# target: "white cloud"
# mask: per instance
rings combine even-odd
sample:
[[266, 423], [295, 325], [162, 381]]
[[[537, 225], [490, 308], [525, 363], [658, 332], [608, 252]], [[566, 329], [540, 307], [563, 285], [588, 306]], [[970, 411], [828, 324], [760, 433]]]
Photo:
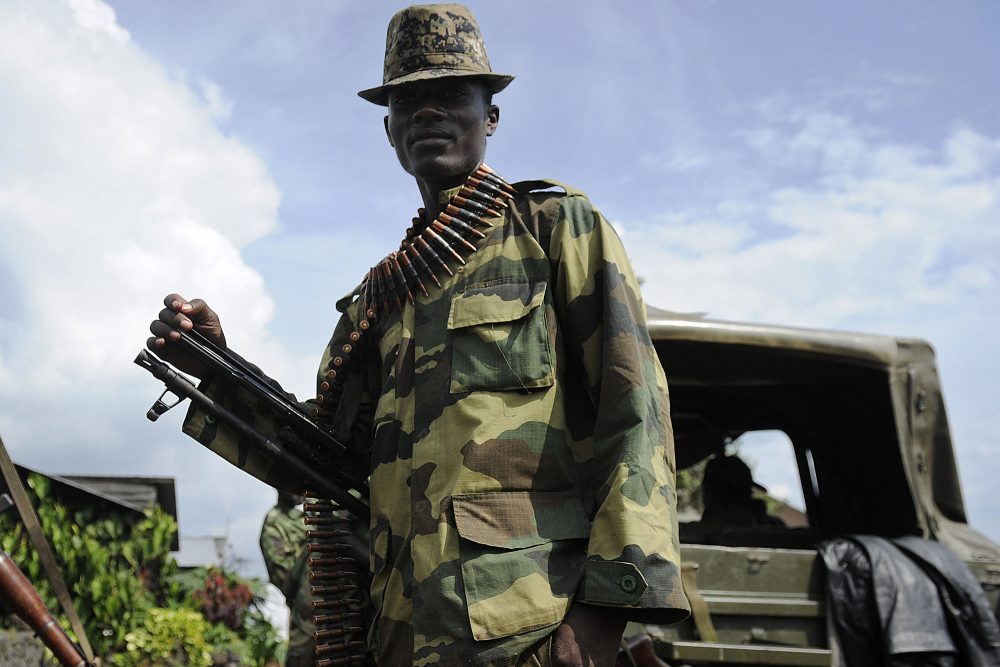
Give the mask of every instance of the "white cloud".
[[824, 111], [816, 114], [796, 113], [797, 124], [786, 129], [767, 125], [746, 138], [752, 160], [765, 163], [773, 159], [800, 166], [809, 176], [793, 182], [773, 182], [755, 198], [725, 201], [714, 207], [666, 214], [652, 224], [629, 223], [627, 241], [640, 274], [645, 277], [648, 300], [682, 310], [709, 310], [729, 317], [837, 326], [857, 316], [885, 310], [916, 309], [938, 304], [974, 303], [998, 292], [1000, 259], [1000, 141], [965, 128], [956, 130], [938, 149], [872, 142], [875, 131], [857, 126], [851, 119]]
[[115, 41], [126, 42], [130, 39], [128, 33], [117, 24], [115, 13], [112, 8], [97, 0], [68, 0], [67, 4], [72, 13], [73, 18], [80, 28], [94, 34], [100, 34]]
[[[278, 192], [260, 159], [214, 124], [232, 111], [218, 85], [203, 80], [195, 91], [145, 54], [116, 22], [113, 10], [97, 0], [27, 0], [0, 4], [0, 174], [0, 296], [7, 306], [0, 318], [0, 429], [17, 459], [50, 472], [146, 473], [198, 480], [198, 505], [186, 501], [188, 527], [195, 528], [210, 519], [199, 513], [212, 506], [236, 513], [226, 485], [255, 489], [260, 503], [270, 502], [271, 492], [220, 461], [207, 463], [208, 453], [190, 457], [197, 445], [178, 433], [176, 420], [151, 427], [142, 416], [157, 392], [156, 382], [131, 363], [168, 291], [205, 297], [222, 315], [235, 347], [279, 377], [294, 378], [307, 387], [316, 359], [293, 359], [267, 335], [274, 307], [261, 276], [241, 258], [241, 248], [277, 228]], [[243, 518], [233, 524], [239, 549], [257, 551], [253, 521]]]
[[207, 109], [211, 118], [216, 121], [222, 121], [227, 119], [231, 116], [233, 109], [232, 101], [227, 98], [219, 86], [213, 81], [206, 79], [200, 79], [199, 84], [202, 97], [207, 105]]
[[[7, 249], [3, 259], [12, 263], [25, 302], [31, 304], [31, 317], [17, 324], [30, 330], [30, 342], [7, 340], [7, 346], [19, 345], [22, 353], [5, 360], [5, 369], [17, 368], [27, 381], [51, 382], [53, 367], [62, 381], [70, 384], [81, 375], [117, 382], [125, 371], [117, 362], [123, 350], [137, 345], [164, 292], [174, 289], [206, 295], [243, 330], [259, 332], [248, 344], [261, 347], [273, 308], [260, 276], [241, 259], [240, 248], [276, 228], [279, 195], [260, 160], [239, 143], [223, 135], [213, 123], [226, 106], [218, 86], [204, 85], [207, 103], [170, 77], [114, 26], [112, 9], [99, 3], [78, 0], [70, 5], [53, 2], [8, 4], [0, 17], [2, 103], [4, 126], [17, 128], [0, 157], [0, 212]], [[36, 363], [42, 349], [48, 363]]]

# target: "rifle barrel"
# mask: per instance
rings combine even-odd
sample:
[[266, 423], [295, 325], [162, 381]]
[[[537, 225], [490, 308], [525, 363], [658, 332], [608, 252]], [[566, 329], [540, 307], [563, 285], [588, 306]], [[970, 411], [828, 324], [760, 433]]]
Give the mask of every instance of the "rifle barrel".
[[[341, 470], [334, 467], [329, 471], [333, 481], [303, 460], [282, 443], [280, 436], [268, 436], [256, 430], [252, 425], [199, 390], [192, 382], [165, 363], [158, 360], [145, 350], [141, 350], [134, 362], [163, 382], [168, 390], [182, 398], [188, 398], [210, 414], [232, 428], [255, 447], [278, 460], [305, 482], [308, 487], [331, 499], [360, 518], [367, 520], [370, 516], [370, 509], [365, 497], [365, 488], [360, 484], [350, 484]], [[152, 421], [172, 406], [164, 404], [161, 397], [147, 413], [147, 417]], [[362, 498], [351, 494], [341, 485], [346, 481], [350, 488], [354, 488]]]

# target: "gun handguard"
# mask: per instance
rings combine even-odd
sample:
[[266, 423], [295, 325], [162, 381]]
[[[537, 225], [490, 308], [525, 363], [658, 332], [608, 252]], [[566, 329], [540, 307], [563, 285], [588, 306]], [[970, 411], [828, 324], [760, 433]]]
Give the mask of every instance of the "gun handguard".
[[[249, 392], [274, 416], [279, 428], [278, 433], [270, 435], [259, 432], [249, 423], [202, 392], [186, 377], [145, 350], [140, 351], [134, 362], [165, 383], [166, 389], [146, 414], [151, 422], [187, 398], [211, 415], [235, 430], [245, 440], [279, 461], [304, 482], [305, 486], [331, 499], [360, 518], [369, 519], [368, 488], [365, 481], [355, 479], [348, 473], [350, 465], [344, 465], [347, 447], [335, 434], [321, 428], [300, 409], [297, 404], [272, 386], [257, 373], [229, 351], [217, 347], [195, 332], [182, 332], [181, 342], [193, 356], [212, 368], [219, 382], [228, 382]], [[169, 392], [179, 398], [171, 404], [164, 401]]]
[[59, 661], [65, 667], [86, 667], [88, 664], [81, 653], [65, 633], [47, 609], [33, 586], [12, 560], [7, 553], [0, 551], [0, 596], [13, 613], [25, 621]]

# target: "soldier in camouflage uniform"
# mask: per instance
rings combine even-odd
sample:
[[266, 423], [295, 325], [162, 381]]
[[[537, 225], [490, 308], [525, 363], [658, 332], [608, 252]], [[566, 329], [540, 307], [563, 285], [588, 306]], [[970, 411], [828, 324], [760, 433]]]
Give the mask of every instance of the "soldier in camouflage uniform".
[[[320, 365], [317, 396], [306, 407], [315, 418], [353, 440], [358, 455], [371, 461], [371, 560], [374, 613], [368, 648], [379, 665], [612, 665], [626, 620], [673, 623], [689, 613], [680, 582], [673, 449], [666, 382], [648, 334], [638, 285], [617, 235], [581, 192], [546, 180], [518, 183], [502, 211], [491, 211], [471, 253], [399, 302], [381, 292], [376, 315], [366, 295], [384, 282], [377, 265], [367, 281], [337, 304], [342, 315]], [[459, 4], [406, 7], [389, 22], [383, 84], [359, 95], [388, 109], [385, 130], [403, 168], [414, 176], [424, 204], [401, 247], [406, 249], [447, 208], [483, 160], [487, 138], [498, 128], [499, 110], [491, 101], [514, 77], [492, 73], [473, 15]], [[171, 294], [151, 330], [150, 348], [170, 361], [200, 372], [169, 345], [177, 329], [195, 328], [224, 345], [218, 317], [202, 302]], [[185, 422], [184, 431], [237, 465], [271, 484], [294, 488], [297, 482], [263, 455], [247, 450], [223, 427], [194, 410]], [[202, 388], [237, 409], [243, 399], [208, 380]]]
[[315, 646], [312, 601], [306, 563], [306, 537], [302, 511], [295, 506], [302, 502], [302, 497], [279, 490], [277, 504], [269, 510], [263, 522], [259, 541], [270, 582], [281, 591], [290, 610], [289, 633], [289, 646], [285, 661], [285, 667], [310, 667], [315, 664], [314, 651]]

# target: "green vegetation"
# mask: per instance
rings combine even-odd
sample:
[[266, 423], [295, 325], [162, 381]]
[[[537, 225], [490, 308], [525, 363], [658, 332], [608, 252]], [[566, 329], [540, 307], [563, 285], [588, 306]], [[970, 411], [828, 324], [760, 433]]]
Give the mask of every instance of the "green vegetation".
[[[264, 583], [217, 569], [179, 570], [168, 551], [177, 527], [174, 519], [157, 507], [138, 520], [131, 515], [99, 513], [92, 509], [71, 512], [52, 495], [48, 478], [34, 474], [29, 477], [28, 490], [45, 533], [54, 550], [77, 611], [96, 654], [103, 657], [104, 664], [119, 667], [144, 667], [153, 665], [207, 667], [218, 661], [256, 667], [272, 666], [282, 647], [278, 634], [260, 611]], [[40, 593], [45, 604], [67, 631], [71, 631], [22, 524], [10, 513], [0, 515], [0, 547], [9, 554]]]
[[182, 609], [149, 608], [143, 615], [138, 627], [126, 634], [126, 651], [112, 655], [110, 663], [116, 667], [142, 667], [158, 665], [182, 665], [194, 667], [212, 667], [212, 649], [206, 639], [210, 626], [204, 617], [194, 610]]

